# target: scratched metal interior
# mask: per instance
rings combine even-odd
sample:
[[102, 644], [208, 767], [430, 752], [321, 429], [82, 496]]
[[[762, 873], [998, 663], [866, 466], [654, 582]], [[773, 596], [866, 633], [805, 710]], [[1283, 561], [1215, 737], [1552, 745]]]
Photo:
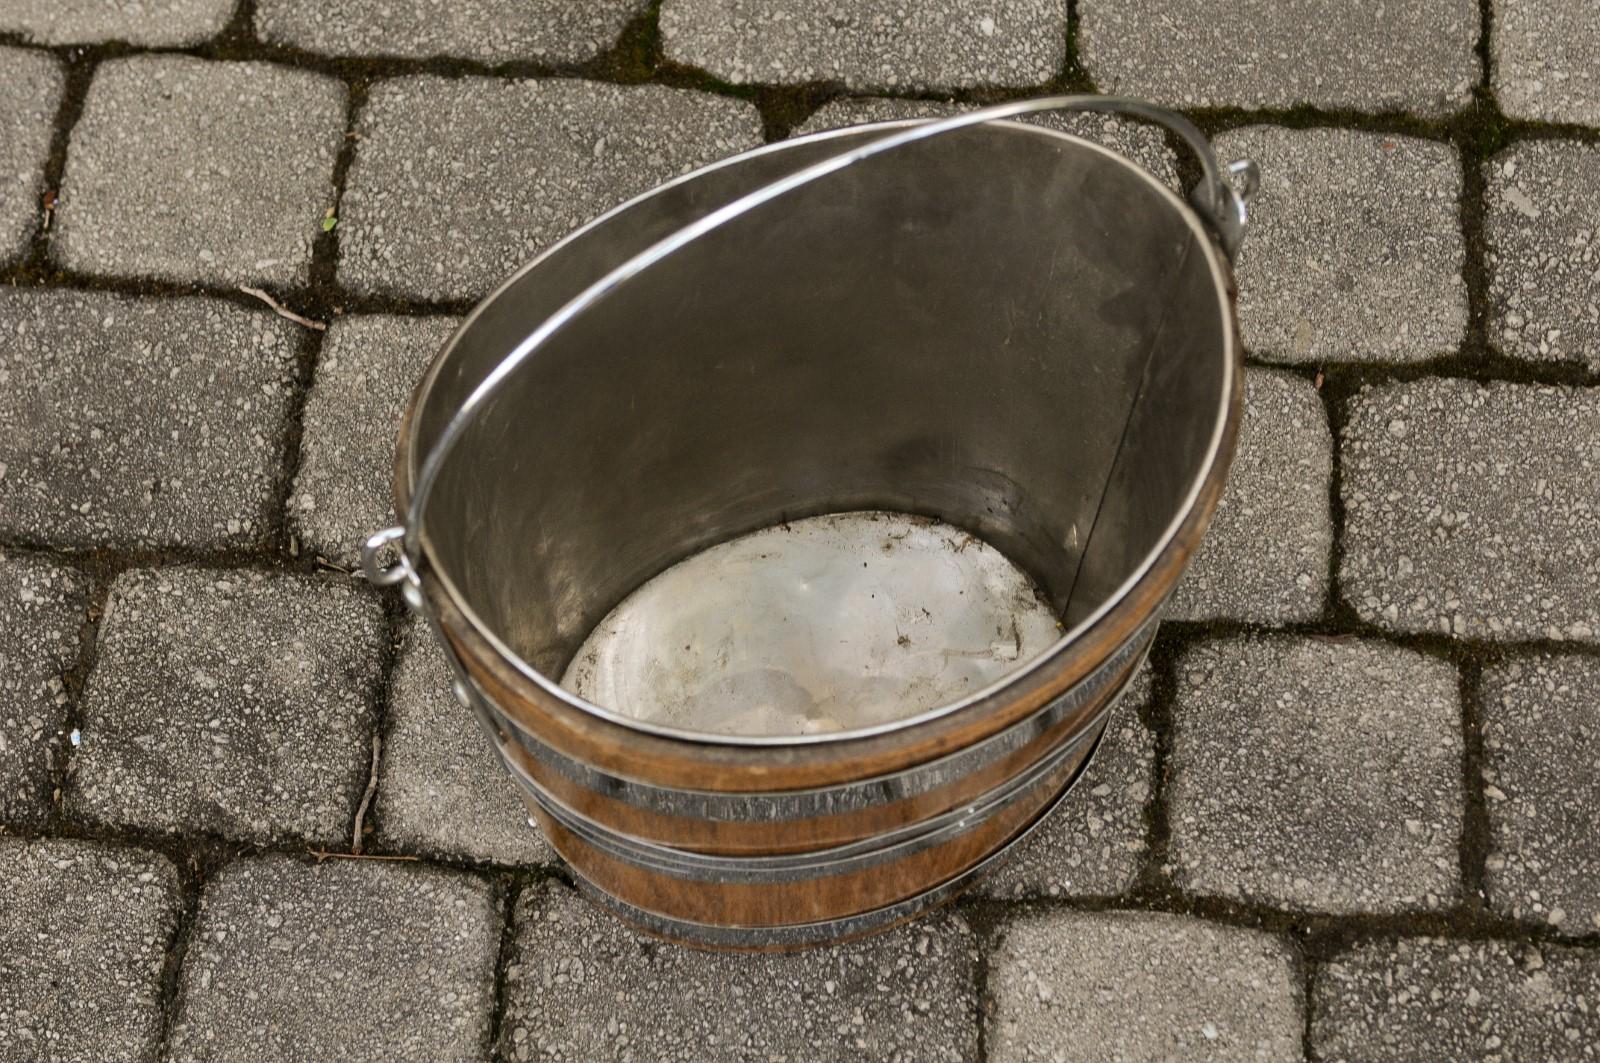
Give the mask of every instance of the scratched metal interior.
[[694, 554], [637, 588], [592, 630], [562, 677], [562, 686], [592, 703], [663, 726], [723, 735], [815, 735], [892, 723], [976, 693], [1033, 659], [1060, 638], [1060, 622], [1035, 583], [998, 551], [948, 523], [896, 513], [861, 512], [819, 516], [768, 527]]
[[[1159, 542], [1206, 462], [1225, 377], [1225, 326], [1208, 255], [1172, 200], [1134, 164], [1079, 141], [1031, 126], [998, 123], [957, 131], [882, 154], [768, 203], [703, 237], [622, 287], [557, 333], [490, 396], [443, 468], [426, 517], [428, 556], [483, 624], [543, 675], [559, 678], [588, 634], [634, 589], [692, 554], [761, 528], [822, 514], [874, 509], [937, 518], [994, 546], [1034, 580], [1067, 628], [1111, 596]], [[615, 264], [710, 209], [883, 129], [869, 127], [748, 157], [642, 200], [550, 254], [479, 313], [428, 386], [417, 413], [413, 468], [476, 382], [541, 320]]]

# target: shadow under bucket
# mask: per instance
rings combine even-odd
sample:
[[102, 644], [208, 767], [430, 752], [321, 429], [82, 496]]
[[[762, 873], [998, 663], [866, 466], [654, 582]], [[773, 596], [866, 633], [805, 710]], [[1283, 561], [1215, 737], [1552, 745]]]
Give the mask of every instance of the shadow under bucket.
[[[1229, 259], [1243, 234], [1244, 208], [1198, 132], [1177, 114], [1109, 97], [1061, 97], [999, 106], [949, 119], [855, 127], [763, 147], [676, 180], [589, 224], [518, 273], [469, 317], [428, 368], [401, 426], [395, 489], [405, 525], [373, 536], [365, 560], [374, 583], [400, 583], [456, 664], [458, 697], [476, 713], [546, 832], [593, 897], [646, 929], [704, 946], [792, 948], [887, 927], [954, 894], [1037, 822], [1081, 772], [1218, 500], [1240, 417], [1240, 368]], [[1130, 160], [1072, 136], [1000, 119], [1039, 110], [1116, 110], [1163, 122], [1191, 144], [1205, 169], [1190, 206]], [[378, 555], [399, 539], [400, 560], [381, 569]]]

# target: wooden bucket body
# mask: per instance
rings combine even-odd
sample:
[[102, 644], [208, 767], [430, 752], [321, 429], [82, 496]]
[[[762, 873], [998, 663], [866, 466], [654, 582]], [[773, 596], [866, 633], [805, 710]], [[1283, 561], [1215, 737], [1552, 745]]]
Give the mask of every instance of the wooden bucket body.
[[[776, 144], [678, 179], [589, 225], [526, 267], [473, 312], [436, 358], [407, 408], [396, 457], [396, 511], [408, 514], [403, 578], [457, 670], [456, 695], [481, 723], [553, 844], [594, 899], [647, 930], [710, 948], [792, 948], [874, 932], [950, 898], [1037, 823], [1080, 774], [1216, 507], [1237, 434], [1243, 399], [1229, 252], [1191, 209], [1145, 171], [1098, 146], [1038, 127], [994, 122], [874, 161], [826, 188], [801, 188], [783, 212], [738, 219], [613, 292], [507, 371], [504, 352], [602, 286], [609, 271], [742, 196], [848, 149], [919, 125], [891, 123]], [[1067, 634], [1042, 654], [969, 698], [890, 724], [795, 740], [730, 737], [651, 725], [582, 701], [554, 683], [582, 637], [630, 590], [681, 559], [742, 533], [800, 517], [862, 509], [896, 510], [945, 520], [998, 547], [1042, 585]], [[488, 381], [500, 381], [465, 429], [454, 412]], [[775, 288], [793, 277], [821, 278], [787, 300]], [[1036, 203], [1057, 211], [1062, 232], [1041, 231]], [[457, 439], [454, 462], [434, 460], [441, 436]], [[992, 193], [995, 172], [1007, 174], [1006, 195]]]

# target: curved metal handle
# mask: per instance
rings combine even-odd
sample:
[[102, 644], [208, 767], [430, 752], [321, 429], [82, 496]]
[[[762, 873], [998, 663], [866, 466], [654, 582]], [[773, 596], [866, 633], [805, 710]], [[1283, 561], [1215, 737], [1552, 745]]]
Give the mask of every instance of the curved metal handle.
[[[1202, 166], [1202, 178], [1189, 193], [1191, 205], [1209, 225], [1230, 262], [1236, 258], [1248, 224], [1247, 202], [1259, 187], [1259, 169], [1254, 161], [1245, 158], [1220, 167], [1209, 140], [1190, 120], [1179, 112], [1128, 97], [1089, 95], [1065, 95], [1006, 103], [973, 111], [956, 118], [981, 117], [982, 122], [1052, 111], [1098, 112], [1133, 117], [1159, 124], [1181, 138]], [[924, 127], [929, 135], [972, 123], [952, 124], [955, 119], [944, 119]], [[1237, 189], [1231, 181], [1235, 176], [1241, 180]]]
[[[1004, 103], [910, 126], [803, 168], [744, 195], [672, 233], [611, 270], [550, 316], [512, 350], [478, 385], [451, 418], [422, 464], [403, 525], [386, 529], [369, 538], [363, 549], [363, 570], [374, 585], [402, 584], [406, 602], [421, 611], [420, 579], [423, 514], [441, 466], [488, 395], [534, 351], [568, 323], [639, 274], [708, 233], [762, 205], [848, 166], [921, 140], [971, 126], [1043, 112], [1074, 110], [1131, 116], [1160, 124], [1183, 139], [1203, 168], [1200, 182], [1190, 191], [1190, 203], [1213, 232], [1230, 262], [1239, 250], [1248, 220], [1247, 201], [1260, 180], [1256, 164], [1244, 159], [1221, 168], [1205, 135], [1181, 113], [1135, 99], [1098, 95], [1063, 95]], [[381, 550], [396, 540], [401, 541], [399, 561], [385, 568], [379, 561]], [[1229, 175], [1242, 178], [1242, 192], [1229, 183]]]

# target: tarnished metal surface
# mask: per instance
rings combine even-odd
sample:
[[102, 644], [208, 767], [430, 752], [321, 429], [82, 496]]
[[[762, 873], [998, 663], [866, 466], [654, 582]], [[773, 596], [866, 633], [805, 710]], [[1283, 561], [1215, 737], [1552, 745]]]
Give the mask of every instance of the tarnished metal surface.
[[911, 716], [982, 689], [1040, 653], [1061, 635], [1055, 612], [1029, 577], [988, 544], [944, 522], [892, 513], [872, 512], [822, 516], [768, 528], [703, 551], [654, 578], [625, 599], [590, 633], [563, 677], [561, 684], [591, 702], [627, 716], [715, 734], [809, 735], [876, 725]]
[[[1225, 260], [1198, 216], [1149, 174], [1104, 149], [1045, 129], [964, 119], [861, 127], [760, 150], [647, 196], [551, 253], [545, 272], [525, 271], [468, 320], [418, 395], [416, 412], [405, 580], [434, 579], [486, 641], [528, 680], [579, 709], [663, 735], [751, 743], [832, 740], [871, 732], [861, 727], [786, 735], [721, 733], [631, 717], [565, 691], [556, 683], [592, 630], [620, 601], [652, 577], [704, 549], [780, 521], [872, 507], [939, 517], [987, 541], [1039, 581], [1069, 628], [1084, 626], [1126, 594], [1171, 539], [1218, 460], [1223, 416], [1235, 390]], [[1197, 200], [1231, 249], [1243, 228], [1243, 207], [1207, 151]], [[994, 114], [1079, 106], [1118, 110], [1126, 101], [1062, 98], [1003, 107]], [[1114, 470], [1141, 484], [1135, 513], [1107, 485]], [[898, 727], [994, 691], [987, 689], [877, 727]], [[1022, 668], [1048, 663], [1072, 631]]]

